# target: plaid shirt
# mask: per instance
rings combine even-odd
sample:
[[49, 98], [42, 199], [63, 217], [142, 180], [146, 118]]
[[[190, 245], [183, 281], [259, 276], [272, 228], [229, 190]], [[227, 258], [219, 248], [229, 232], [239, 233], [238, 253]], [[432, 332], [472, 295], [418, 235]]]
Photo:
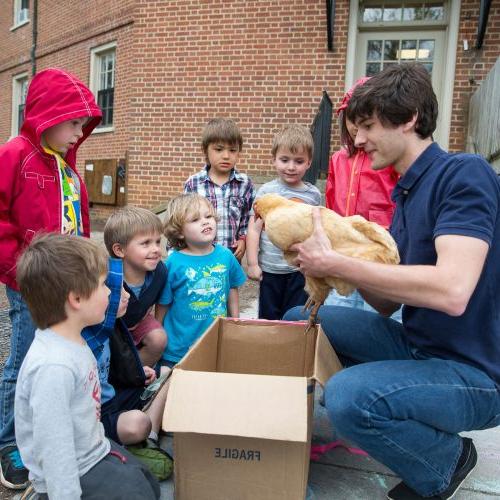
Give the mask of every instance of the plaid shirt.
[[185, 182], [184, 193], [195, 192], [208, 199], [216, 210], [219, 220], [217, 227], [217, 233], [216, 242], [228, 248], [235, 246], [237, 241], [245, 237], [248, 229], [249, 214], [255, 197], [255, 191], [252, 182], [248, 176], [232, 168], [228, 182], [220, 186], [213, 183], [208, 174], [210, 166], [205, 164], [204, 169], [193, 175]]
[[91, 350], [96, 353], [113, 332], [117, 313], [120, 302], [123, 277], [123, 264], [121, 259], [109, 257], [109, 263], [106, 284], [111, 291], [109, 298], [109, 304], [107, 308], [105, 317], [102, 323], [84, 328], [82, 331], [82, 335]]

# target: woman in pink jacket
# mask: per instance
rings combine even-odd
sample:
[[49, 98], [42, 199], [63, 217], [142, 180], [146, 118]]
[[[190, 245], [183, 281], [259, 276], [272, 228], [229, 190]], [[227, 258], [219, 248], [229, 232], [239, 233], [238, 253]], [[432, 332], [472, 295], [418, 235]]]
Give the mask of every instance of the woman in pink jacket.
[[[358, 80], [352, 88], [345, 94], [337, 111], [341, 135], [342, 148], [333, 154], [330, 160], [325, 196], [326, 200], [326, 206], [343, 216], [359, 215], [386, 228], [390, 226], [395, 206], [391, 198], [391, 193], [399, 178], [397, 172], [391, 167], [381, 170], [372, 170], [371, 165], [371, 160], [365, 150], [356, 148], [354, 144], [357, 128], [346, 116], [345, 112], [354, 89], [369, 79], [365, 77]], [[373, 310], [363, 299], [357, 290], [351, 295], [345, 298], [332, 291], [325, 304]]]

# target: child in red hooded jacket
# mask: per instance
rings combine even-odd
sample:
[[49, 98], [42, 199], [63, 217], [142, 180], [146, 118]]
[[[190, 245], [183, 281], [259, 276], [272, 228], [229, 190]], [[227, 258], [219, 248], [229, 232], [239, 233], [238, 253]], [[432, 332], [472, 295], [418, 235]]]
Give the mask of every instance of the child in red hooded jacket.
[[28, 473], [21, 460], [15, 441], [14, 416], [14, 399], [17, 376], [24, 357], [34, 337], [35, 327], [25, 302], [19, 293], [16, 278], [16, 260], [38, 231], [89, 236], [90, 231], [87, 190], [76, 169], [76, 155], [78, 148], [100, 122], [102, 114], [90, 90], [74, 76], [60, 69], [51, 68], [40, 72], [33, 77], [28, 90], [24, 114], [24, 121], [19, 135], [0, 147], [0, 281], [5, 284], [10, 307], [9, 313], [12, 325], [10, 354], [6, 362], [0, 383], [0, 481], [7, 487], [17, 489], [25, 487], [28, 482]]
[[[398, 173], [391, 167], [381, 170], [375, 170], [371, 168], [372, 162], [368, 154], [362, 149], [356, 148], [354, 142], [357, 131], [356, 125], [348, 119], [345, 112], [353, 92], [356, 87], [366, 82], [369, 78], [365, 77], [358, 80], [352, 88], [345, 94], [337, 111], [339, 122], [342, 148], [333, 154], [330, 160], [325, 196], [327, 207], [343, 216], [361, 215], [366, 219], [379, 224], [387, 229], [391, 223], [395, 205], [391, 198], [391, 194], [399, 178]], [[348, 297], [343, 297], [332, 291], [325, 304], [358, 308], [374, 311], [363, 299], [357, 290]], [[394, 319], [400, 319], [400, 313], [395, 313]]]

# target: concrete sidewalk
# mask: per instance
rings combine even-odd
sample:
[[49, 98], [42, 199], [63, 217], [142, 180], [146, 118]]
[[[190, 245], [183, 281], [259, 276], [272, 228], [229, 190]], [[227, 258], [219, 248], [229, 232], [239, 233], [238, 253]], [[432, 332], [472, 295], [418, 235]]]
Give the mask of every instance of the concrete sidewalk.
[[[307, 500], [372, 500], [385, 499], [387, 491], [400, 481], [391, 471], [371, 458], [349, 453], [345, 448], [336, 448], [324, 454], [318, 461], [311, 462]], [[478, 465], [454, 498], [458, 500], [500, 499], [500, 427], [489, 430], [464, 434], [473, 438], [479, 454]], [[313, 444], [326, 444], [337, 439], [330, 425], [325, 409], [317, 402], [322, 389], [317, 389], [313, 434]], [[8, 353], [9, 346], [10, 326], [6, 309], [7, 305], [3, 293], [3, 285], [0, 289], [0, 368], [3, 367], [3, 361]], [[253, 283], [247, 283], [242, 291], [241, 316], [248, 318], [256, 317], [258, 287]], [[173, 479], [161, 483], [162, 494], [161, 498], [165, 500], [174, 498]], [[0, 500], [13, 498], [19, 499], [21, 494], [5, 489], [0, 484]], [[162, 438], [162, 445], [172, 453], [172, 438]], [[234, 500], [238, 500], [237, 491]]]
[[[307, 496], [306, 500], [381, 500], [386, 498], [387, 491], [397, 484], [400, 480], [393, 472], [371, 458], [351, 453], [345, 449], [339, 447], [328, 452], [317, 461], [311, 463]], [[473, 438], [479, 456], [477, 466], [453, 499], [459, 500], [500, 499], [500, 427], [489, 430], [462, 434]], [[320, 388], [316, 393], [315, 415], [312, 444], [325, 444], [337, 439], [330, 425], [325, 409], [319, 403]], [[162, 500], [174, 499], [173, 479], [161, 483]], [[171, 439], [163, 438], [162, 444], [172, 452]], [[235, 500], [239, 497], [235, 494]]]

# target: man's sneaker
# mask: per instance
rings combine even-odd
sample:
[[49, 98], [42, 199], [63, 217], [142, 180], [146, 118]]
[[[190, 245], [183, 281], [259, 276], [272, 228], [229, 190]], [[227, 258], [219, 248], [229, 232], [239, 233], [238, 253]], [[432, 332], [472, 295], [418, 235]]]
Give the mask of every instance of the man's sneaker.
[[388, 492], [387, 497], [390, 500], [416, 500], [425, 498], [429, 499], [439, 499], [444, 500], [453, 498], [456, 493], [462, 484], [472, 471], [477, 463], [477, 452], [471, 438], [462, 437], [463, 449], [455, 470], [451, 478], [448, 488], [439, 494], [431, 497], [422, 497], [402, 482]]
[[28, 477], [28, 470], [25, 468], [18, 450], [17, 446], [11, 445], [0, 450], [0, 480], [2, 484], [8, 488], [15, 489], [22, 489], [26, 488], [29, 482]]
[[137, 458], [142, 461], [156, 478], [160, 481], [164, 480], [170, 477], [173, 471], [173, 458], [153, 440], [149, 438], [144, 441], [135, 445], [127, 445], [126, 449]]

